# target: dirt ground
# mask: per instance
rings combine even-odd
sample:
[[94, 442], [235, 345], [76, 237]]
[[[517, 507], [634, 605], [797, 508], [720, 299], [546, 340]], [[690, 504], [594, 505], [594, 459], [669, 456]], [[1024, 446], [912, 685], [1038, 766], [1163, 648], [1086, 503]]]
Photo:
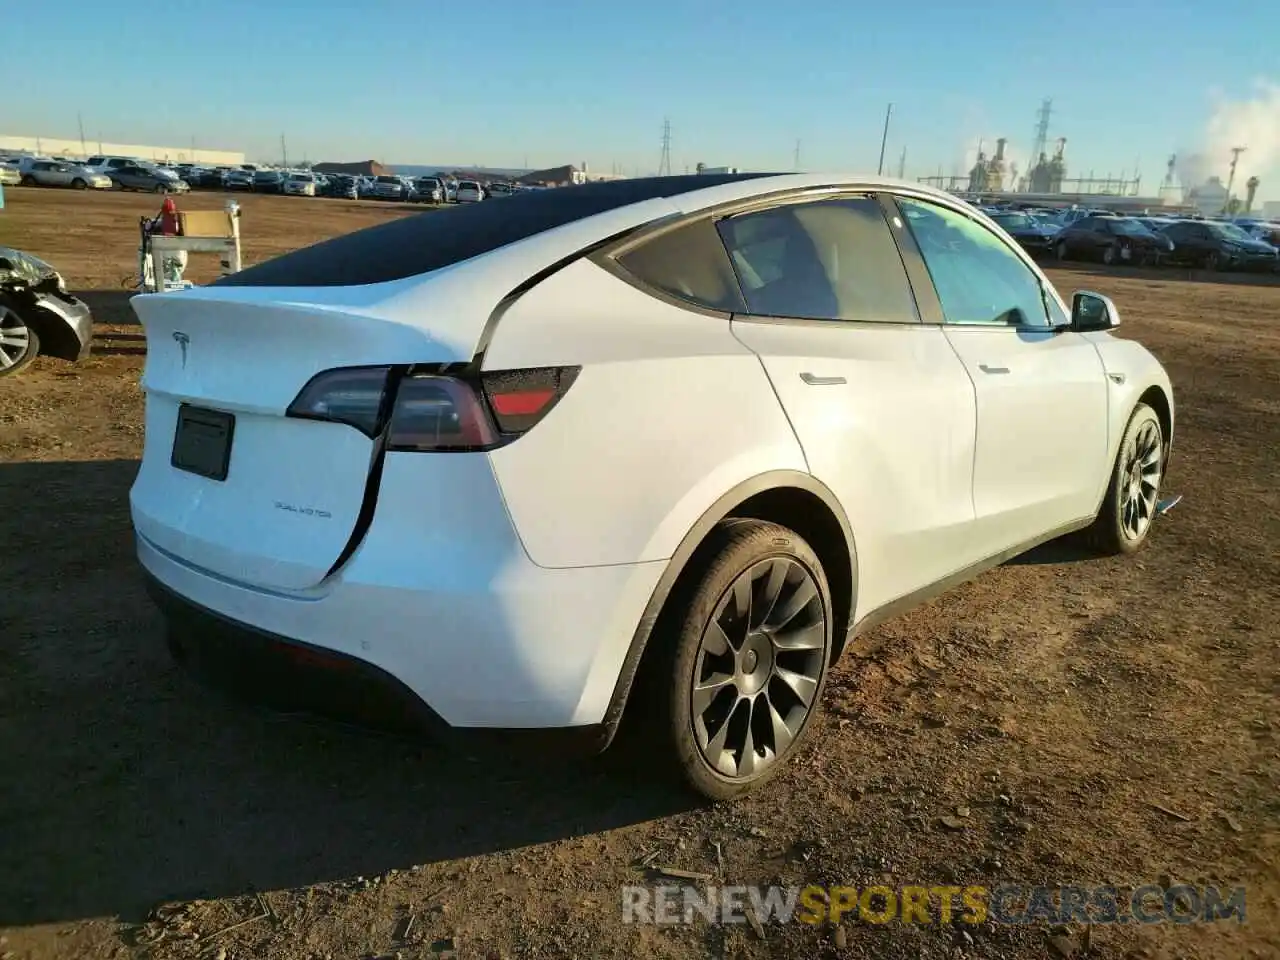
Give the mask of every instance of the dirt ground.
[[[138, 216], [155, 211], [154, 197], [10, 189], [0, 219], [0, 240], [51, 260], [92, 303], [103, 322], [93, 358], [77, 367], [44, 359], [0, 388], [0, 957], [276, 958], [648, 956], [918, 958], [1231, 958], [1280, 956], [1280, 526], [1275, 485], [1280, 461], [1280, 285], [1194, 279], [1170, 272], [1053, 270], [1064, 292], [1088, 286], [1113, 296], [1125, 316], [1121, 334], [1143, 340], [1167, 366], [1177, 389], [1178, 429], [1166, 491], [1187, 495], [1136, 560], [1097, 559], [1051, 544], [866, 635], [835, 669], [816, 745], [761, 795], [730, 806], [702, 807], [615, 755], [572, 767], [540, 762], [501, 770], [407, 743], [246, 708], [204, 690], [171, 665], [134, 562], [126, 495], [141, 451], [143, 341], [119, 282], [134, 269]], [[771, 925], [648, 927], [621, 923], [621, 886], [649, 882], [644, 865], [703, 872], [717, 883], [1211, 883], [1247, 886], [1247, 923], [1098, 927], [1055, 932], [1043, 926]], [[247, 196], [243, 224], [248, 262], [405, 212], [399, 205]], [[197, 194], [180, 202], [191, 208], [221, 206], [221, 195]]]

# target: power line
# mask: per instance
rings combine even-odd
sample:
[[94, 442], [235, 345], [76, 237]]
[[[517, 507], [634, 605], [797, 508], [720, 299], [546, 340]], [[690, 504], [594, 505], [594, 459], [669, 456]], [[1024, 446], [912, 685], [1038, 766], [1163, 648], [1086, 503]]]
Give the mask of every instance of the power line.
[[662, 149], [658, 173], [659, 176], [667, 176], [671, 175], [671, 159], [670, 155], [671, 135], [671, 125], [669, 119], [664, 119], [663, 126], [662, 145]]

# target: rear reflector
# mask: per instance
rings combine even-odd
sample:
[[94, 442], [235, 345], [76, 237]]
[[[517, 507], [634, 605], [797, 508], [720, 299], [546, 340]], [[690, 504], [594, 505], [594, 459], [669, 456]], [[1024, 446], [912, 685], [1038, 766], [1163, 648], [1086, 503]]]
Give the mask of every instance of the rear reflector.
[[571, 386], [580, 368], [576, 367], [549, 367], [483, 373], [482, 380], [485, 394], [501, 432], [519, 434], [529, 429], [545, 416]]
[[493, 449], [521, 436], [547, 415], [576, 379], [579, 367], [553, 367], [483, 373], [478, 384], [471, 377], [407, 373], [400, 369], [378, 368], [340, 368], [318, 374], [306, 385], [288, 409], [288, 416], [347, 424], [374, 438], [386, 431], [386, 450], [460, 452]]

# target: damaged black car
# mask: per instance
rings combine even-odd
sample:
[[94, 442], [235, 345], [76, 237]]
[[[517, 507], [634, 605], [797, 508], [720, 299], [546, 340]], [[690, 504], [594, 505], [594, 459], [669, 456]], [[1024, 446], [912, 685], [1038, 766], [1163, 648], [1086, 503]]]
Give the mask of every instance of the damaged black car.
[[26, 366], [39, 354], [75, 362], [89, 356], [92, 339], [92, 316], [88, 305], [67, 291], [63, 278], [47, 263], [27, 253], [0, 246], [0, 377], [15, 374]]

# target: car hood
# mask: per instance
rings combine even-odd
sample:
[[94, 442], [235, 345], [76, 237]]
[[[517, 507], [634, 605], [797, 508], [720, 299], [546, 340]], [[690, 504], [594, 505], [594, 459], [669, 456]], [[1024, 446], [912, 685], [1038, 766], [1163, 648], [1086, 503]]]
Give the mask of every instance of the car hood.
[[1277, 248], [1264, 241], [1254, 240], [1242, 241], [1238, 240], [1232, 240], [1231, 242], [1240, 247], [1246, 250], [1257, 253], [1275, 253]]
[[0, 285], [16, 282], [30, 286], [35, 286], [52, 279], [61, 284], [61, 277], [50, 264], [32, 255], [11, 248], [0, 246]]

